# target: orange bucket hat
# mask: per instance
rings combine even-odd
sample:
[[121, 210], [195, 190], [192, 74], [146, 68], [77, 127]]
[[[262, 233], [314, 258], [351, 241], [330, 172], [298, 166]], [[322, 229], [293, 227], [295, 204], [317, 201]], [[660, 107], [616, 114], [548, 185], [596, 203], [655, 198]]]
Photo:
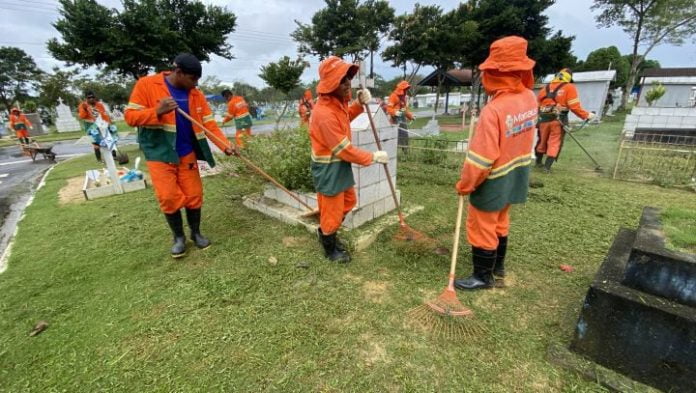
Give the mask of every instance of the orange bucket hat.
[[344, 76], [348, 75], [352, 77], [358, 72], [359, 68], [356, 64], [349, 63], [336, 56], [330, 56], [319, 64], [319, 73], [320, 81], [316, 88], [317, 94], [329, 94], [336, 90]]
[[507, 36], [492, 43], [488, 58], [478, 68], [483, 71], [488, 70], [497, 70], [503, 72], [524, 71], [528, 71], [533, 69], [535, 65], [535, 61], [527, 57], [527, 52], [528, 42], [524, 38], [517, 36]]

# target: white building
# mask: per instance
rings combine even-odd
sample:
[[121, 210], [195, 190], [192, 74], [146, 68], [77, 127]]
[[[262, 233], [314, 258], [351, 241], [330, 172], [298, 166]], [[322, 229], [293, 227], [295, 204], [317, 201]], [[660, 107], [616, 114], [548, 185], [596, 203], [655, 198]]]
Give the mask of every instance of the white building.
[[641, 91], [638, 103], [639, 106], [649, 106], [645, 98], [646, 94], [651, 88], [653, 83], [660, 83], [665, 87], [666, 93], [651, 105], [653, 107], [667, 107], [671, 108], [696, 107], [696, 68], [665, 68], [663, 69], [651, 69], [645, 70], [640, 81]]

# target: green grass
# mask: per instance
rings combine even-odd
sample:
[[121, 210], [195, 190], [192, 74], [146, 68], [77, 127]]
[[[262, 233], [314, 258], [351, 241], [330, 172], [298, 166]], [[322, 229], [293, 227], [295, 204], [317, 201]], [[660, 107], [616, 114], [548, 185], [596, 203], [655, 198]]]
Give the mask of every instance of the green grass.
[[670, 207], [663, 211], [662, 216], [663, 227], [666, 234], [668, 247], [685, 252], [696, 253], [696, 210], [677, 207]]
[[[597, 392], [602, 388], [546, 361], [548, 345], [569, 342], [588, 286], [620, 227], [636, 228], [643, 206], [696, 210], [694, 193], [618, 181], [594, 174], [578, 148], [569, 141], [553, 175], [533, 174], [545, 187], [531, 189], [528, 203], [513, 207], [508, 262], [510, 288], [459, 295], [475, 312], [489, 334], [453, 342], [425, 334], [405, 323], [405, 311], [438, 294], [444, 287], [450, 258], [392, 242], [396, 227], [389, 228], [369, 250], [355, 254], [353, 263], [340, 267], [324, 261], [314, 235], [242, 207], [241, 196], [261, 189], [260, 180], [223, 174], [206, 178], [203, 230], [215, 243], [206, 251], [193, 250], [184, 260], [172, 261], [168, 255], [170, 236], [151, 190], [63, 206], [55, 196], [71, 177], [82, 175], [93, 159], [89, 157], [74, 159], [55, 167], [21, 223], [7, 271], [0, 278], [0, 392], [56, 391], [180, 392], [256, 391], [299, 392], [457, 391], [462, 392]], [[400, 162], [398, 186], [407, 205], [423, 205], [426, 209], [407, 218], [410, 225], [451, 248], [457, 197], [453, 189], [459, 171], [415, 162]], [[603, 163], [610, 160], [617, 136], [612, 124], [581, 132], [584, 141]], [[47, 320], [51, 326], [37, 338], [26, 336], [35, 321]], [[468, 274], [470, 251], [462, 244], [458, 274]], [[564, 274], [557, 266], [570, 263], [576, 271]]]
[[[85, 135], [85, 132], [81, 130], [61, 133], [58, 133], [54, 126], [51, 126], [47, 134], [32, 137], [32, 139], [38, 142], [54, 142], [58, 141], [78, 139]], [[114, 123], [120, 132], [124, 132], [133, 131], [134, 129], [126, 124], [125, 121], [118, 121]], [[17, 140], [15, 139], [13, 134], [13, 139], [4, 139], [0, 140], [0, 147], [13, 146], [18, 144]]]

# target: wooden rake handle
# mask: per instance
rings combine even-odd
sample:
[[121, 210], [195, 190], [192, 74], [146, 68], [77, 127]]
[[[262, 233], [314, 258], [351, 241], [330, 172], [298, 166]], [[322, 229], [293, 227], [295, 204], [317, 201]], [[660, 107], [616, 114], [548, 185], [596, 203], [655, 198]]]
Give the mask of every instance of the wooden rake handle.
[[[405, 219], [404, 219], [400, 204], [397, 197], [395, 187], [393, 183], [389, 168], [387, 163], [383, 164], [383, 165], [392, 196], [398, 213], [399, 221], [401, 227], [406, 227]], [[363, 104], [368, 117], [371, 128], [378, 150], [382, 150], [381, 142], [368, 104]]]
[[[315, 212], [315, 209], [299, 198], [296, 194], [289, 190], [250, 160], [240, 154], [234, 154], [250, 168], [263, 177], [282, 190], [311, 212]], [[176, 108], [177, 112], [202, 129], [208, 137], [227, 148], [232, 148], [232, 146], [228, 140], [223, 140], [209, 130], [202, 124], [193, 118], [187, 113], [180, 108]]]
[[451, 256], [451, 265], [449, 277], [449, 286], [453, 287], [457, 261], [459, 247], [461, 224], [463, 213], [464, 203], [465, 197], [459, 194], [458, 199], [458, 208], [455, 229], [453, 245]]

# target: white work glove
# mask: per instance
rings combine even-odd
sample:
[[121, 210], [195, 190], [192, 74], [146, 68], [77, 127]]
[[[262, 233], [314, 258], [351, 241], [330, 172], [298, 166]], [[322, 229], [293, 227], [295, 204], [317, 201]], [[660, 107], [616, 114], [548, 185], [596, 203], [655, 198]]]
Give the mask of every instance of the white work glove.
[[412, 121], [416, 120], [417, 116], [415, 114], [411, 114], [411, 121]]
[[591, 121], [597, 117], [595, 116], [597, 116], [595, 112], [590, 112], [586, 120], [587, 122]]
[[385, 151], [377, 151], [373, 153], [373, 163], [377, 163], [386, 164], [388, 163], [389, 159], [388, 153]]
[[403, 116], [404, 112], [403, 110], [400, 110], [396, 111], [395, 115], [396, 117], [400, 117]]
[[373, 99], [369, 90], [365, 88], [362, 89], [358, 90], [357, 95], [358, 97], [358, 101], [363, 105], [368, 103]]

